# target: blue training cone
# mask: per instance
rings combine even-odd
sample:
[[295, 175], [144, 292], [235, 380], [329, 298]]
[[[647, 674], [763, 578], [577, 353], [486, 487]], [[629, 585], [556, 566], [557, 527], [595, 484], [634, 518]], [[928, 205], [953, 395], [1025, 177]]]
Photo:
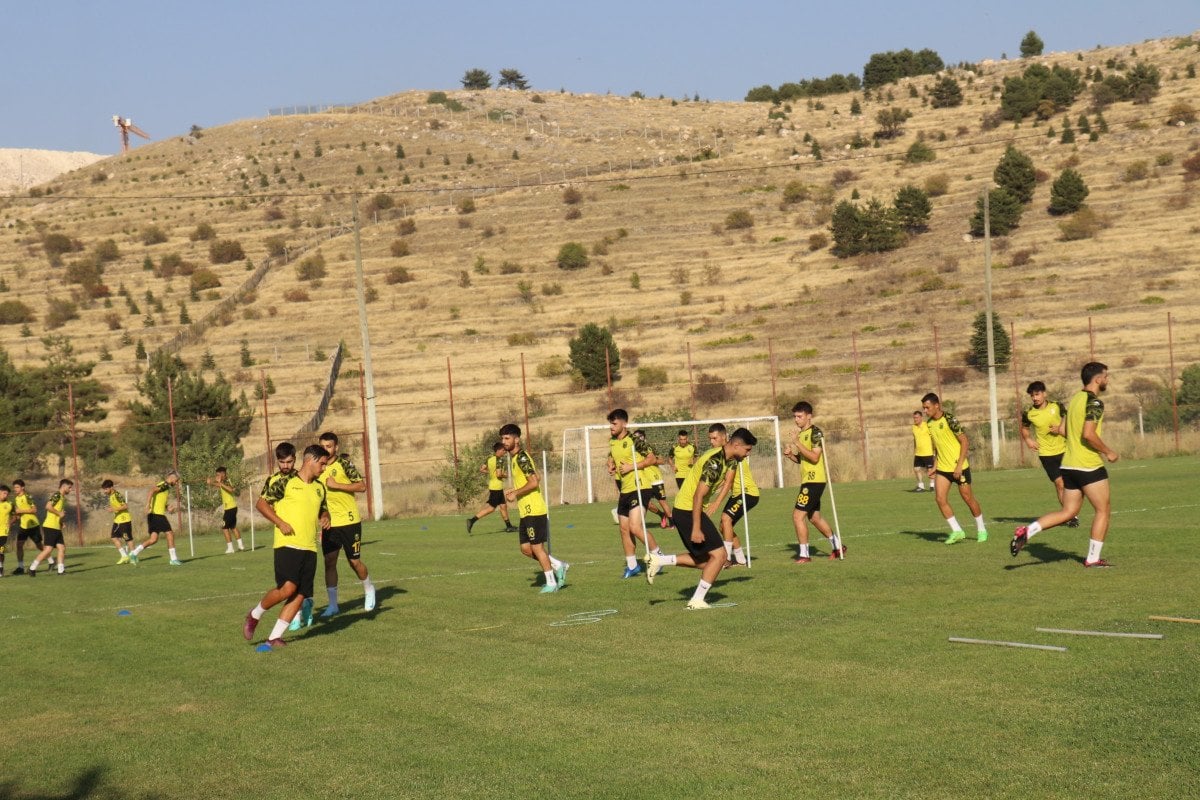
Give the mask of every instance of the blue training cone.
[[268, 643], [264, 642], [259, 645], [255, 648], [256, 652], [263, 652], [267, 653], [272, 652], [272, 648]]
[[125, 617], [131, 616], [132, 612], [127, 609], [122, 609], [117, 612], [117, 616]]

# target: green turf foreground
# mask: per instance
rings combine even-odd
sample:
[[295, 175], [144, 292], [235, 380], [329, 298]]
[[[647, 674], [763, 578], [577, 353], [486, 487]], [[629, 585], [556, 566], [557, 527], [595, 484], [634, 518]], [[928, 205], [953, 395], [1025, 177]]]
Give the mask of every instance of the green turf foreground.
[[[564, 591], [537, 595], [539, 576], [493, 516], [467, 537], [461, 518], [390, 521], [368, 527], [364, 558], [379, 586], [380, 607], [365, 614], [360, 587], [342, 566], [344, 614], [299, 634], [280, 652], [260, 653], [240, 638], [241, 619], [272, 581], [270, 550], [224, 556], [219, 540], [197, 540], [197, 557], [171, 569], [161, 543], [136, 567], [117, 567], [112, 549], [74, 550], [68, 575], [1, 579], [4, 752], [0, 798], [1175, 798], [1200, 796], [1200, 625], [1151, 622], [1148, 614], [1200, 618], [1196, 521], [1200, 508], [1200, 460], [1177, 458], [1114, 465], [1115, 512], [1106, 556], [1114, 569], [1085, 570], [1086, 527], [1045, 532], [1016, 560], [1007, 551], [1013, 525], [1053, 506], [1053, 491], [1039, 470], [980, 473], [975, 484], [993, 535], [987, 543], [942, 544], [946, 530], [930, 495], [912, 494], [906, 481], [836, 486], [837, 508], [850, 553], [844, 562], [791, 563], [790, 491], [769, 491], [750, 519], [754, 568], [727, 571], [709, 599], [737, 605], [698, 613], [683, 610], [699, 573], [672, 567], [653, 584], [619, 578], [623, 564], [607, 505], [553, 509], [554, 552], [574, 564]], [[1163, 640], [1084, 638], [1034, 632], [1037, 627], [1165, 633]], [[951, 644], [950, 636], [1065, 645], [1066, 653]], [[577, 612], [611, 610], [595, 622], [555, 627]], [[679, 551], [678, 535], [664, 531], [665, 549]]]

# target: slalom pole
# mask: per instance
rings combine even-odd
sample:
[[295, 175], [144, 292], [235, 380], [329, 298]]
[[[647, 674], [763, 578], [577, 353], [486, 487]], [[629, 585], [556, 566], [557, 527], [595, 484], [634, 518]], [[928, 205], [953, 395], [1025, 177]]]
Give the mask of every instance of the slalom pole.
[[643, 503], [639, 472], [636, 466], [637, 460], [636, 444], [633, 448], [634, 454], [631, 459], [631, 466], [635, 481], [635, 490], [637, 494], [639, 507], [641, 510], [641, 524], [643, 535], [643, 542], [645, 547], [647, 564], [650, 556], [648, 531], [646, 521], [646, 504]]
[[822, 456], [825, 462], [825, 467], [827, 482], [827, 487], [829, 491], [831, 509], [833, 514], [834, 526], [834, 530], [837, 537], [839, 546], [838, 550], [839, 560], [844, 560], [844, 554], [845, 546], [841, 535], [834, 493], [831, 464], [829, 458], [828, 440], [823, 442], [822, 451]]
[[193, 531], [192, 509], [190, 484], [185, 487], [186, 489], [187, 515], [190, 558], [195, 558]]
[[738, 473], [742, 504], [743, 514], [744, 531], [746, 540], [745, 544], [746, 564], [748, 569], [752, 568], [751, 548], [750, 541], [749, 510], [747, 506], [743, 462], [739, 461], [738, 466]]

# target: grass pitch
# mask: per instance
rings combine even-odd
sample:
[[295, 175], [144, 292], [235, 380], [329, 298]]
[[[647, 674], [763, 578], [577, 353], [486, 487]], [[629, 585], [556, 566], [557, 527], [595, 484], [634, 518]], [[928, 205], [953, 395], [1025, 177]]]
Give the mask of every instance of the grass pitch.
[[[3, 670], [9, 679], [3, 717], [10, 746], [0, 783], [2, 798], [587, 797], [1182, 797], [1200, 792], [1200, 731], [1194, 668], [1200, 658], [1200, 627], [1148, 620], [1149, 615], [1200, 617], [1196, 587], [1200, 460], [1173, 458], [1112, 466], [1115, 515], [1104, 555], [1115, 568], [1085, 571], [1086, 527], [1041, 533], [1016, 560], [1006, 550], [1013, 526], [1051, 507], [1054, 493], [1039, 470], [983, 472], [975, 482], [992, 538], [944, 546], [945, 527], [930, 495], [912, 494], [908, 482], [873, 482], [835, 487], [848, 559], [792, 565], [791, 491], [769, 491], [751, 517], [754, 568], [726, 572], [708, 598], [737, 605], [700, 613], [683, 610], [699, 573], [672, 567], [653, 584], [619, 578], [623, 564], [607, 505], [555, 508], [551, 519], [555, 553], [573, 563], [564, 591], [540, 597], [536, 571], [493, 515], [468, 538], [461, 517], [389, 521], [367, 527], [365, 559], [379, 587], [379, 607], [369, 615], [361, 610], [361, 589], [342, 566], [342, 615], [291, 637], [283, 652], [259, 653], [240, 636], [240, 620], [271, 582], [270, 550], [224, 556], [220, 540], [198, 539], [196, 558], [170, 569], [161, 543], [136, 567], [116, 567], [112, 549], [72, 550], [68, 576], [4, 577]], [[1165, 633], [1161, 641], [1058, 636], [1034, 631], [1038, 627]], [[1067, 653], [952, 644], [949, 636], [1064, 645]], [[554, 627], [574, 613], [615, 608], [596, 623]], [[678, 551], [677, 534], [665, 531], [663, 545]]]

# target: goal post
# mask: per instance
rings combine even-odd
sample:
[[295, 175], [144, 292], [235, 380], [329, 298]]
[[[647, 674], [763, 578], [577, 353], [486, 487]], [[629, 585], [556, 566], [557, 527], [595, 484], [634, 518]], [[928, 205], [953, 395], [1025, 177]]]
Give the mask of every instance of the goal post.
[[[631, 420], [628, 426], [630, 430], [642, 430], [656, 453], [665, 460], [675, 443], [678, 430], [687, 430], [698, 455], [709, 450], [707, 431], [710, 424], [723, 423], [731, 433], [740, 426], [749, 429], [759, 441], [747, 463], [754, 468], [756, 481], [763, 486], [784, 487], [782, 446], [778, 416], [734, 417], [732, 418], [642, 422]], [[563, 429], [559, 504], [592, 503], [610, 494], [602, 487], [614, 485], [606, 467], [609, 454], [609, 424], [596, 424]], [[674, 477], [667, 466], [662, 473], [670, 491], [674, 494]]]

